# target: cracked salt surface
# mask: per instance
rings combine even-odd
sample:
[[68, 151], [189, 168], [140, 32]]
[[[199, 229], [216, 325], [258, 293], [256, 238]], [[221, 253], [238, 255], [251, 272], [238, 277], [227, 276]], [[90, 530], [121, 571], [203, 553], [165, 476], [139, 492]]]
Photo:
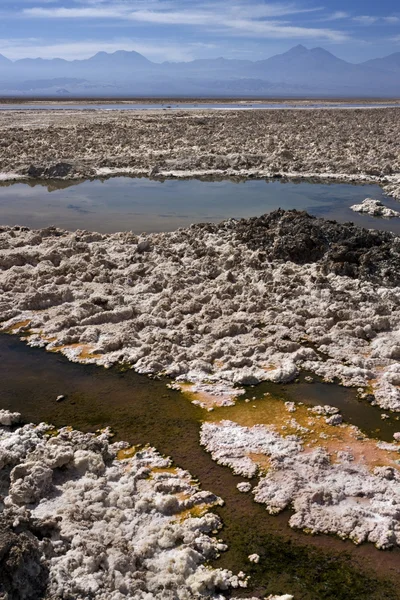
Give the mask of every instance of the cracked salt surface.
[[[170, 460], [161, 456], [152, 447], [134, 448], [123, 442], [111, 444], [109, 430], [98, 434], [86, 434], [66, 428], [56, 431], [43, 423], [37, 426], [30, 424], [10, 429], [6, 426], [19, 420], [20, 415], [1, 411], [0, 416], [0, 520], [2, 532], [0, 558], [0, 592], [10, 598], [48, 597], [85, 599], [91, 597], [107, 600], [133, 599], [186, 600], [198, 598], [222, 599], [226, 590], [248, 585], [244, 574], [234, 575], [226, 569], [211, 569], [205, 563], [227, 548], [215, 535], [221, 526], [220, 517], [207, 511], [213, 506], [222, 503], [220, 498], [199, 489], [188, 472], [172, 467]], [[12, 552], [19, 553], [21, 561], [12, 561]]]
[[140, 373], [169, 375], [178, 382], [192, 382], [200, 392], [213, 390], [229, 400], [241, 392], [240, 387], [262, 381], [287, 382], [294, 380], [302, 369], [313, 372], [328, 381], [339, 380], [343, 385], [359, 387], [375, 396], [375, 400], [383, 409], [400, 410], [400, 297], [399, 293], [400, 243], [394, 235], [317, 219], [296, 211], [275, 211], [269, 215], [252, 219], [194, 226], [174, 232], [139, 237], [129, 233], [105, 235], [83, 231], [71, 233], [54, 228], [33, 231], [23, 227], [1, 227], [0, 280], [3, 291], [1, 303], [2, 329], [16, 333], [25, 333], [28, 343], [64, 353], [71, 361], [96, 363], [108, 367], [117, 362], [129, 364]]

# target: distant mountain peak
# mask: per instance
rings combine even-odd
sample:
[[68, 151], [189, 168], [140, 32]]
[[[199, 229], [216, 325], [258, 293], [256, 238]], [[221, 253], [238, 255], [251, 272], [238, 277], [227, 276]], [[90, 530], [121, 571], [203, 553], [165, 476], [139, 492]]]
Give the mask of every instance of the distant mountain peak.
[[300, 44], [297, 45], [291, 48], [288, 52], [307, 52], [309, 51], [304, 45]]
[[374, 59], [369, 60], [361, 64], [369, 68], [381, 70], [389, 72], [393, 72], [397, 74], [400, 72], [400, 52], [396, 52], [385, 57]]
[[0, 62], [3, 63], [11, 63], [12, 61], [6, 57], [4, 55], [0, 54]]
[[118, 50], [112, 53], [101, 51], [95, 54], [95, 55], [88, 59], [91, 62], [101, 62], [118, 65], [118, 63], [123, 64], [129, 63], [133, 63], [152, 64], [146, 57], [139, 53], [135, 51]]

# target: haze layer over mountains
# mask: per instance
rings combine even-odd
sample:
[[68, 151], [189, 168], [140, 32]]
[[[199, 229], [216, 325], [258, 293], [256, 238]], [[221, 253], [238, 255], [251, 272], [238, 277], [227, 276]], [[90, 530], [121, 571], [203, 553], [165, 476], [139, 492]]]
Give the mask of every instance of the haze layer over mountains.
[[348, 96], [391, 97], [400, 95], [400, 52], [358, 64], [350, 63], [319, 47], [310, 50], [299, 44], [286, 52], [260, 61], [241, 60], [220, 58], [212, 59], [199, 59], [188, 62], [173, 63], [169, 62], [155, 63], [136, 52], [118, 51], [111, 54], [100, 52], [88, 59], [76, 60], [29, 58], [12, 61], [0, 54], [0, 94], [4, 96], [66, 96], [70, 97], [99, 96], [175, 96], [182, 95], [203, 97], [210, 96], [233, 97], [300, 96]]

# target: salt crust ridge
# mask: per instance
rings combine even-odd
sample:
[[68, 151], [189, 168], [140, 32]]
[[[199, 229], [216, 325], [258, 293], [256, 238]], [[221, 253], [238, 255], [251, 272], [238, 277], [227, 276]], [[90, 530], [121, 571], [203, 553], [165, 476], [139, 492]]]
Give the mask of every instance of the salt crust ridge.
[[[380, 550], [400, 545], [400, 472], [394, 467], [376, 467], [372, 472], [364, 465], [355, 462], [348, 452], [338, 452], [336, 462], [331, 462], [328, 452], [320, 447], [304, 452], [299, 438], [293, 434], [283, 438], [271, 427], [260, 425], [245, 427], [230, 421], [222, 421], [218, 423], [203, 423], [201, 431], [201, 442], [219, 464], [229, 466], [235, 474], [247, 477], [256, 477], [259, 467], [250, 456], [262, 455], [267, 458], [269, 466], [266, 472], [259, 472], [259, 480], [252, 492], [256, 501], [265, 505], [270, 514], [277, 514], [290, 506], [294, 512], [289, 521], [290, 526], [314, 533], [336, 534], [343, 538], [349, 538], [357, 544], [367, 541], [374, 543]], [[393, 449], [400, 450], [399, 446], [392, 445]]]
[[[0, 493], [1, 553], [0, 594], [12, 594], [4, 597], [26, 599], [34, 597], [86, 599], [93, 596], [100, 600], [186, 600], [198, 598], [222, 600], [224, 590], [247, 585], [244, 574], [236, 576], [227, 570], [206, 567], [205, 563], [227, 547], [213, 535], [221, 526], [219, 517], [207, 511], [210, 506], [223, 503], [217, 496], [199, 489], [188, 472], [172, 467], [170, 460], [159, 455], [153, 448], [131, 449], [124, 442], [110, 444], [108, 430], [98, 435], [81, 433], [65, 427], [56, 434], [49, 425], [30, 424], [15, 428], [0, 427]], [[6, 557], [11, 548], [22, 557], [14, 572], [8, 573], [12, 559]], [[9, 421], [15, 420], [15, 415], [9, 413]]]
[[[288, 382], [295, 379], [301, 369], [311, 371], [330, 382], [336, 378], [344, 385], [360, 387], [375, 394], [375, 400], [383, 409], [400, 410], [400, 290], [398, 286], [399, 243], [395, 236], [310, 218], [306, 213], [276, 211], [267, 216], [238, 222], [230, 220], [218, 225], [194, 226], [174, 232], [139, 236], [129, 233], [103, 234], [80, 231], [72, 233], [54, 228], [32, 230], [22, 227], [2, 227], [0, 231], [0, 272], [2, 329], [22, 334], [27, 329], [28, 343], [63, 352], [71, 361], [96, 363], [108, 367], [118, 362], [132, 365], [136, 372], [167, 375], [179, 381], [189, 381], [210, 391], [210, 385], [231, 396], [241, 392], [232, 386], [254, 384], [261, 381]], [[325, 248], [326, 228], [350, 241]], [[305, 252], [310, 252], [310, 263], [294, 263], [298, 254], [303, 261]], [[316, 247], [308, 249], [314, 235]], [[303, 231], [309, 226], [310, 236]]]

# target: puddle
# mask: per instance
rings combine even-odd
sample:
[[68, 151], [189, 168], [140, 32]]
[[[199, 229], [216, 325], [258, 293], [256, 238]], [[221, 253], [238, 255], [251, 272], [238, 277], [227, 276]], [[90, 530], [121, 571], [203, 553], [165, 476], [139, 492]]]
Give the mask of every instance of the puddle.
[[[0, 379], [2, 383], [0, 407], [22, 412], [25, 420], [37, 422], [43, 420], [53, 423], [56, 427], [71, 425], [84, 431], [91, 431], [110, 425], [118, 436], [133, 444], [152, 443], [162, 452], [172, 457], [176, 464], [187, 469], [200, 480], [202, 487], [223, 497], [227, 503], [224, 507], [216, 509], [225, 523], [221, 536], [231, 548], [216, 562], [217, 566], [230, 568], [235, 571], [244, 570], [252, 576], [250, 589], [239, 593], [244, 596], [290, 593], [298, 600], [334, 599], [339, 600], [394, 600], [400, 597], [400, 550], [379, 553], [372, 545], [355, 546], [350, 542], [327, 536], [310, 537], [290, 529], [287, 524], [288, 512], [275, 517], [268, 515], [261, 505], [254, 503], [249, 495], [238, 492], [235, 485], [243, 479], [233, 476], [228, 468], [218, 466], [198, 444], [200, 422], [210, 414], [193, 405], [179, 392], [166, 388], [164, 381], [148, 379], [131, 371], [120, 372], [116, 369], [106, 370], [95, 366], [71, 363], [63, 356], [28, 347], [17, 338], [3, 334], [0, 338]], [[248, 562], [247, 555], [257, 553], [262, 557], [258, 565]], [[262, 393], [261, 387], [247, 390], [252, 397]], [[55, 402], [60, 394], [67, 396], [64, 402]], [[281, 393], [285, 395], [291, 386], [285, 386]], [[317, 384], [308, 384], [307, 389], [311, 389]]]
[[55, 181], [0, 184], [0, 224], [5, 225], [22, 225], [37, 229], [53, 225], [69, 230], [84, 229], [106, 233], [119, 231], [148, 232], [172, 231], [199, 222], [218, 222], [227, 218], [246, 218], [263, 214], [279, 208], [305, 210], [314, 215], [335, 219], [342, 222], [351, 221], [363, 227], [400, 232], [400, 219], [380, 219], [356, 213], [350, 210], [351, 205], [361, 203], [367, 196], [379, 200], [390, 208], [399, 209], [399, 203], [385, 196], [378, 185], [356, 185], [335, 183], [285, 182], [274, 180], [202, 180], [194, 179], [178, 180], [168, 179], [163, 181], [144, 178], [117, 177], [112, 179], [77, 182]]

